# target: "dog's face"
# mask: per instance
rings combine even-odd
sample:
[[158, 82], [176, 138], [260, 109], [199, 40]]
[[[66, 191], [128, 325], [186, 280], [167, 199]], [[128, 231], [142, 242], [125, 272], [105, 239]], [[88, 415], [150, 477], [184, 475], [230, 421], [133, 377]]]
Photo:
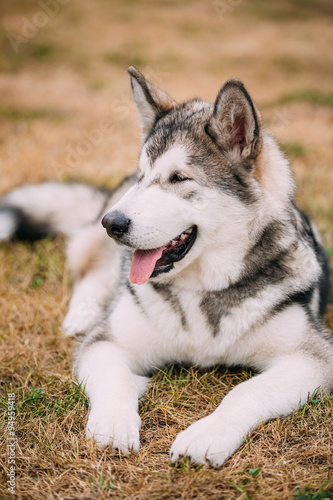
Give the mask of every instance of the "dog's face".
[[203, 101], [195, 100], [179, 105], [161, 91], [152, 86], [135, 69], [130, 69], [133, 91], [140, 117], [144, 135], [144, 140], [139, 160], [138, 181], [106, 215], [103, 219], [103, 224], [110, 236], [120, 243], [135, 249], [130, 276], [132, 283], [142, 284], [151, 277], [172, 275], [179, 272], [203, 255], [212, 254], [222, 247], [236, 248], [242, 238], [246, 240], [255, 212], [253, 208], [261, 197], [261, 190], [253, 175], [254, 164], [261, 148], [261, 133], [259, 116], [247, 92], [239, 80], [229, 80], [220, 91], [214, 106]]

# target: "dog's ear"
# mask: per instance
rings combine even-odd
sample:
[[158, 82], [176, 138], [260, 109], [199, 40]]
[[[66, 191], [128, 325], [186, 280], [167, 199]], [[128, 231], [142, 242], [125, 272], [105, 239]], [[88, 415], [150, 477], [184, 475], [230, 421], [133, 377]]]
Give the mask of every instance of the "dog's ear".
[[220, 91], [215, 102], [213, 115], [206, 127], [206, 132], [215, 142], [222, 151], [226, 153], [231, 153], [241, 160], [252, 160], [259, 154], [261, 147], [261, 118], [253, 103], [251, 98], [241, 81], [234, 77], [226, 82]]
[[170, 96], [147, 81], [141, 73], [132, 66], [128, 68], [131, 79], [131, 84], [134, 98], [138, 111], [144, 138], [149, 134], [156, 120], [162, 116], [166, 112], [176, 107], [177, 103]]

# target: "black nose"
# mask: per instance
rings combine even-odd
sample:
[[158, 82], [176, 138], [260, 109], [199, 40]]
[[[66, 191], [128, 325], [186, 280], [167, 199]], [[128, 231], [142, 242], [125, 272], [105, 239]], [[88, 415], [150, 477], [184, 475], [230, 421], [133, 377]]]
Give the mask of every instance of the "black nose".
[[106, 229], [109, 236], [118, 238], [127, 233], [130, 225], [130, 220], [123, 214], [119, 212], [115, 211], [116, 212], [110, 212], [105, 215], [102, 220], [102, 226]]

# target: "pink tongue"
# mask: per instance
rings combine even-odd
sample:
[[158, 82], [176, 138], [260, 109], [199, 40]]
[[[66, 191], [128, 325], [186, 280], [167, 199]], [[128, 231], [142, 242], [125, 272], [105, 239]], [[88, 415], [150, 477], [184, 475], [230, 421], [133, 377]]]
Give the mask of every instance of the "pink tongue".
[[148, 280], [152, 273], [154, 269], [156, 263], [162, 255], [164, 246], [153, 250], [135, 250], [133, 255], [131, 268], [129, 278], [132, 283], [137, 284], [144, 284]]

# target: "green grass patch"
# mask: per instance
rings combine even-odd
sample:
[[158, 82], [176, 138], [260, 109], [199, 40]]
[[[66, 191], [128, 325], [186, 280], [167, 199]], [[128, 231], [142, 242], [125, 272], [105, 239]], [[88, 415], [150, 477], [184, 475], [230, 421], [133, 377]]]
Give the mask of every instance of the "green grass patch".
[[253, 468], [249, 469], [249, 473], [254, 479], [257, 478], [262, 470], [262, 468], [252, 469]]
[[90, 84], [90, 88], [93, 90], [100, 90], [102, 89], [106, 86], [106, 82], [102, 80], [95, 80]]
[[283, 104], [291, 102], [305, 102], [318, 105], [332, 107], [333, 105], [333, 93], [328, 93], [322, 92], [318, 90], [312, 89], [305, 89], [301, 90], [298, 90], [281, 96], [275, 104]]
[[10, 106], [0, 106], [0, 116], [1, 118], [13, 121], [31, 121], [41, 119], [48, 119], [57, 121], [61, 121], [64, 117], [60, 112], [53, 110], [45, 108], [40, 108], [20, 109], [16, 107]]
[[290, 0], [286, 2], [273, 3], [271, 2], [263, 2], [259, 0], [255, 0], [246, 4], [242, 5], [243, 14], [251, 14], [256, 17], [266, 19], [277, 22], [282, 22], [299, 20], [303, 21], [320, 17], [330, 18], [333, 14], [330, 2], [323, 0]]
[[315, 493], [310, 486], [301, 487], [297, 487], [294, 497], [293, 496], [294, 500], [308, 500], [333, 499], [333, 490], [329, 491], [326, 489], [329, 484], [332, 489], [333, 483], [331, 480], [330, 482], [324, 482]]
[[148, 61], [145, 57], [138, 53], [135, 53], [131, 50], [123, 49], [125, 50], [117, 50], [108, 52], [105, 56], [106, 61], [114, 65], [118, 66], [122, 68], [127, 67], [131, 65], [141, 67], [148, 65]]
[[303, 157], [307, 154], [307, 151], [304, 145], [298, 142], [283, 142], [285, 143], [281, 143], [281, 146], [287, 157], [288, 156], [300, 158]]
[[189, 23], [185, 23], [179, 26], [180, 32], [186, 36], [195, 36], [201, 34], [202, 34], [204, 28], [201, 25], [197, 24]]
[[31, 51], [30, 53], [32, 58], [37, 59], [46, 59], [52, 57], [55, 51], [54, 48], [51, 44], [45, 43], [41, 43], [43, 44], [38, 44], [32, 47]]
[[57, 392], [53, 393], [52, 385], [43, 389], [33, 387], [25, 394], [23, 394], [21, 400], [16, 402], [19, 419], [28, 421], [37, 417], [41, 417], [42, 418], [48, 415], [54, 414], [58, 416], [65, 416], [79, 407], [83, 407], [88, 408], [88, 400], [81, 386], [73, 382], [68, 384], [67, 391], [60, 394]]
[[29, 63], [33, 62], [34, 64], [43, 65], [52, 63], [61, 60], [62, 64], [69, 54], [68, 47], [64, 48], [59, 45], [54, 44], [47, 41], [41, 42], [36, 42], [30, 39], [23, 37], [21, 42], [13, 41], [11, 37], [20, 35], [19, 31], [14, 33], [4, 31], [0, 26], [0, 48], [1, 52], [0, 67], [0, 72], [18, 72], [24, 69]]

